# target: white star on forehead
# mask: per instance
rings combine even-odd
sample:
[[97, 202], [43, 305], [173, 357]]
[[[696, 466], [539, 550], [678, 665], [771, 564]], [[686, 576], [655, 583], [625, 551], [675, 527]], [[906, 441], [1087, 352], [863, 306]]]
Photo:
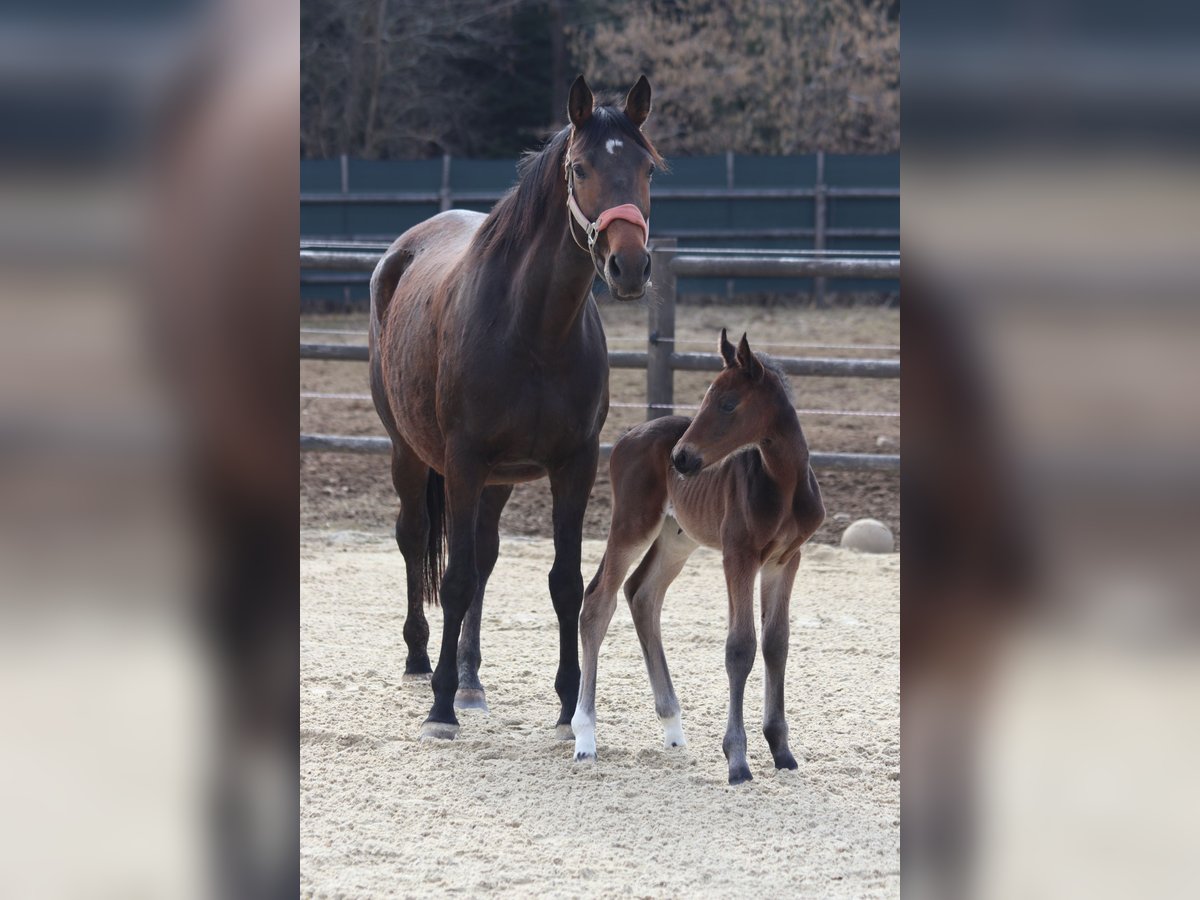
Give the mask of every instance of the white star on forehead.
[[618, 139], [608, 139], [605, 146], [607, 151], [610, 155], [615, 153], [615, 148], [622, 147], [624, 143]]

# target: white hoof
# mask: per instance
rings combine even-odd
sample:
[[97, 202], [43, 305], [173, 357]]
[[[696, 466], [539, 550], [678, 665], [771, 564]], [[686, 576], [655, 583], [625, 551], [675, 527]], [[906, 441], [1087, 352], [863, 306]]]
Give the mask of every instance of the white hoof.
[[596, 760], [596, 749], [594, 729], [588, 727], [578, 726], [575, 741], [575, 757], [576, 762], [591, 761]]
[[455, 740], [460, 727], [456, 724], [429, 721], [425, 721], [420, 727], [419, 740], [424, 741], [438, 740], [443, 741]]
[[557, 724], [555, 730], [555, 738], [561, 741], [568, 741], [574, 739], [575, 735], [570, 724]]
[[681, 717], [677, 715], [669, 718], [659, 719], [664, 729], [664, 747], [668, 749], [674, 748], [678, 748], [686, 746], [686, 740], [682, 728]]
[[402, 676], [402, 683], [421, 684], [430, 684], [432, 677], [432, 673], [404, 673]]

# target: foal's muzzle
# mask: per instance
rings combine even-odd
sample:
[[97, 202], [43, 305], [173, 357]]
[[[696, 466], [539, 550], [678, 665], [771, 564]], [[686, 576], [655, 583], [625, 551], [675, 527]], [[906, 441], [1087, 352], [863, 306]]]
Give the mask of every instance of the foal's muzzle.
[[703, 466], [703, 458], [688, 447], [680, 447], [672, 453], [672, 463], [677, 472], [682, 475], [687, 476], [697, 473]]

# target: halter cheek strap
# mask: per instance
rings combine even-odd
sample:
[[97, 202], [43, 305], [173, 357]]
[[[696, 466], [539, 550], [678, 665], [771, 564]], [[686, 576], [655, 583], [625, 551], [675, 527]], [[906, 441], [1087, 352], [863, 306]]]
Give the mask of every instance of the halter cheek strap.
[[594, 222], [588, 219], [580, 207], [574, 195], [572, 174], [570, 168], [570, 159], [564, 160], [565, 176], [568, 188], [567, 207], [573, 219], [582, 229], [587, 239], [587, 247], [583, 246], [575, 235], [574, 227], [569, 226], [572, 236], [579, 247], [589, 254], [598, 275], [603, 278], [603, 271], [597, 260], [594, 248], [601, 233], [615, 221], [622, 220], [637, 225], [643, 230], [644, 240], [648, 241], [649, 233], [649, 222], [634, 204], [624, 204], [604, 210]]

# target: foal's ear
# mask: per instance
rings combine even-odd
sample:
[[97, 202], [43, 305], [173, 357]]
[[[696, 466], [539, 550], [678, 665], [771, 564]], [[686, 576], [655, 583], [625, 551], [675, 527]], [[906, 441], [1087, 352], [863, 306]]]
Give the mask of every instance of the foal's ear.
[[649, 116], [651, 109], [651, 86], [645, 75], [641, 75], [638, 80], [628, 93], [625, 105], [625, 113], [636, 126], [641, 127]]
[[733, 368], [736, 364], [736, 352], [734, 347], [728, 339], [726, 329], [722, 328], [720, 335], [718, 349], [726, 368]]
[[736, 364], [747, 372], [754, 381], [760, 381], [764, 375], [764, 368], [761, 362], [752, 352], [749, 345], [746, 333], [744, 333], [736, 350]]
[[594, 105], [594, 97], [583, 75], [579, 74], [570, 87], [568, 99], [568, 112], [571, 123], [577, 128], [582, 128], [592, 116]]

